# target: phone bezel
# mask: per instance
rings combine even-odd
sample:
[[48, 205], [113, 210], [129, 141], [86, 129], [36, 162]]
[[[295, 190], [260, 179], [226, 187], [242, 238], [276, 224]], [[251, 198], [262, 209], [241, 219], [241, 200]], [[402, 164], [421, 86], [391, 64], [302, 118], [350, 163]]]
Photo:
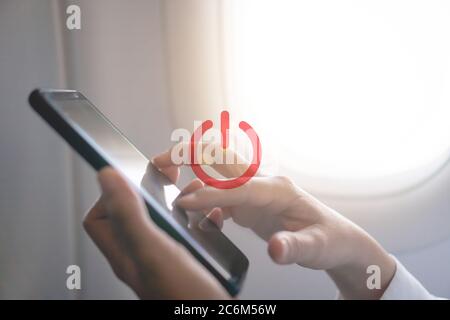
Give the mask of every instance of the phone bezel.
[[[91, 102], [81, 93], [75, 90], [43, 89], [34, 89], [29, 96], [29, 102], [33, 109], [79, 154], [97, 171], [101, 170], [104, 166], [112, 166], [121, 171], [101, 148], [87, 135], [81, 130], [75, 127], [72, 123], [54, 104], [55, 100], [49, 99], [49, 96], [56, 94], [75, 100], [82, 99], [87, 100], [94, 109], [107, 123], [121, 134], [138, 152], [142, 154], [130, 140]], [[145, 192], [138, 186], [132, 184], [143, 198], [145, 202], [152, 220], [172, 237], [186, 247], [196, 259], [206, 267], [219, 281], [233, 297], [240, 291], [248, 269], [249, 262], [246, 256], [225, 236], [236, 251], [238, 261], [233, 264], [232, 270], [229, 270], [230, 278], [226, 279], [222, 274], [213, 264], [214, 259], [180, 226], [165, 218], [163, 213], [166, 209], [161, 206], [152, 196]]]

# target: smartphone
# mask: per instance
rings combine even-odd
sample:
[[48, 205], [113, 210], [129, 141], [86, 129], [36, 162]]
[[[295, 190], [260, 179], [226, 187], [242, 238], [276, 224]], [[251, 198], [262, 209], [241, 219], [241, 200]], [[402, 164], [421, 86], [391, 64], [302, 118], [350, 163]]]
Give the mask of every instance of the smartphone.
[[[173, 205], [173, 202], [181, 191], [155, 168], [145, 156], [81, 93], [73, 90], [37, 89], [29, 95], [29, 102], [32, 108], [76, 151], [95, 169], [99, 170], [106, 166], [111, 166], [123, 174], [136, 189], [145, 201], [150, 216], [154, 222], [168, 234], [187, 248], [193, 256], [209, 270], [232, 296], [236, 295], [240, 290], [246, 274], [249, 264], [247, 257], [227, 238], [215, 224], [204, 217], [201, 213], [187, 212]], [[152, 244], [148, 243], [149, 250], [152, 250]], [[198, 221], [202, 222], [200, 228]], [[157, 132], [153, 136], [159, 136]]]

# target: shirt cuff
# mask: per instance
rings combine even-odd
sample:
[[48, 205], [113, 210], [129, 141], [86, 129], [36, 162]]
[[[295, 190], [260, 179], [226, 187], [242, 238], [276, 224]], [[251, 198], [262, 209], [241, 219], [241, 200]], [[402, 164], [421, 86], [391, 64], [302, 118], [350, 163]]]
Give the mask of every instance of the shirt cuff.
[[[396, 270], [394, 275], [390, 283], [383, 294], [380, 300], [423, 300], [444, 299], [435, 296], [429, 293], [423, 286], [394, 256], [392, 256], [396, 263]], [[342, 295], [338, 291], [337, 299], [341, 300], [343, 299]]]
[[439, 298], [429, 293], [421, 283], [399, 262], [396, 258], [392, 256], [396, 263], [396, 270], [394, 276], [385, 291], [380, 300], [426, 300], [439, 299]]

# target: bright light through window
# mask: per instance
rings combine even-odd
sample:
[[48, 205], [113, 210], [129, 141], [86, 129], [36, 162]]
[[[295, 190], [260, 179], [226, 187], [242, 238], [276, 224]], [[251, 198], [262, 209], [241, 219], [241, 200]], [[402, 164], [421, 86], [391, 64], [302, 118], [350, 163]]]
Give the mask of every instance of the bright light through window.
[[296, 172], [317, 178], [362, 181], [406, 173], [426, 167], [440, 159], [441, 165], [450, 147], [450, 1], [413, 1], [409, 0], [365, 1], [235, 0], [226, 2], [227, 22], [225, 26], [229, 103], [236, 113], [255, 124], [265, 139], [279, 146], [281, 163], [287, 167], [295, 168]]

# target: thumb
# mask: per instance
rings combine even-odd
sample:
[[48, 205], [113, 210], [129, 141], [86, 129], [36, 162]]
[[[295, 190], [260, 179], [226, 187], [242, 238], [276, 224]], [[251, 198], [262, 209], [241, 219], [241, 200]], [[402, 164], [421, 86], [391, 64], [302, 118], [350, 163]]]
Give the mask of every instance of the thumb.
[[314, 226], [313, 226], [294, 232], [286, 231], [282, 231], [275, 234], [271, 237], [268, 243], [268, 251], [273, 261], [279, 264], [291, 264], [296, 263], [306, 267], [312, 267], [317, 259], [323, 251], [325, 244], [325, 235], [321, 230]]

